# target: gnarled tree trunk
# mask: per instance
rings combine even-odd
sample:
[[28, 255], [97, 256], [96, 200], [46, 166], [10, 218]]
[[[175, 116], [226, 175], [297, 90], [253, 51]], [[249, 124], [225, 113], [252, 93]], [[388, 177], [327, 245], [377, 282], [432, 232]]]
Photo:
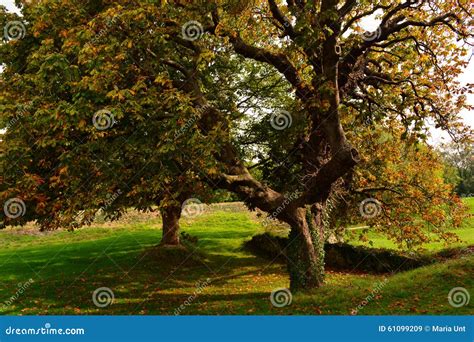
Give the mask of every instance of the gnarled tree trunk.
[[180, 245], [179, 232], [179, 222], [181, 215], [181, 206], [168, 206], [161, 209], [161, 213], [163, 225], [163, 233], [161, 243], [161, 245]]
[[323, 206], [319, 203], [309, 207], [296, 209], [292, 214], [292, 221], [288, 247], [287, 245], [288, 269], [290, 277], [290, 287], [291, 291], [308, 290], [319, 287], [323, 284], [324, 278], [324, 231], [322, 217]]

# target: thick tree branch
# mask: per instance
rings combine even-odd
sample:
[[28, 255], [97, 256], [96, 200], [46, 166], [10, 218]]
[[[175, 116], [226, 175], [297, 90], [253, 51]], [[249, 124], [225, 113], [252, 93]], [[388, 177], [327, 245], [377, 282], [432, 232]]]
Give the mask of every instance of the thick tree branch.
[[[446, 25], [452, 29], [456, 29], [449, 23], [449, 19], [460, 20], [454, 13], [448, 13], [438, 16], [427, 22], [412, 20], [403, 21], [405, 17], [400, 17], [390, 20], [394, 15], [405, 8], [409, 7], [410, 3], [403, 3], [391, 10], [384, 18], [378, 30], [379, 34], [375, 39], [364, 41], [350, 49], [350, 50], [341, 61], [341, 75], [339, 78], [339, 88], [344, 88], [349, 80], [349, 75], [354, 71], [354, 67], [357, 63], [360, 57], [367, 53], [371, 47], [378, 46], [391, 45], [394, 43], [406, 41], [404, 38], [397, 38], [389, 42], [385, 42], [389, 36], [400, 32], [404, 29], [410, 27], [427, 27], [439, 25]], [[365, 67], [365, 65], [360, 66]]]
[[352, 168], [356, 165], [359, 159], [357, 150], [347, 146], [336, 153], [331, 159], [331, 160], [322, 166], [315, 176], [311, 177], [305, 185], [306, 190], [301, 197], [298, 198], [295, 202], [295, 206], [302, 206], [326, 200], [329, 195], [331, 188], [335, 181], [342, 177]]
[[275, 0], [268, 0], [270, 10], [274, 18], [282, 25], [284, 29], [285, 35], [287, 35], [291, 38], [294, 39], [296, 35], [296, 33], [289, 19], [282, 13], [277, 4]]
[[275, 67], [279, 72], [283, 74], [290, 84], [296, 89], [296, 93], [299, 98], [306, 100], [310, 97], [310, 88], [301, 79], [297, 70], [285, 54], [276, 54], [261, 48], [258, 48], [245, 43], [239, 35], [235, 34], [230, 37], [230, 41], [236, 52], [247, 58], [253, 59], [257, 61], [269, 64]]

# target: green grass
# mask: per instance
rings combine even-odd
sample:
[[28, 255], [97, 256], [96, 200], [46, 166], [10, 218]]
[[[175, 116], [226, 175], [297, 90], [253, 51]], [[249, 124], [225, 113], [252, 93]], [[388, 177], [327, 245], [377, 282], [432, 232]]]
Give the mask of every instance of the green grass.
[[[463, 228], [450, 230], [458, 235], [461, 241], [459, 242], [454, 242], [447, 244], [443, 241], [435, 241], [424, 244], [422, 247], [428, 253], [433, 253], [445, 248], [456, 248], [474, 244], [474, 228], [464, 226]], [[398, 249], [397, 245], [392, 241], [388, 239], [380, 233], [368, 231], [367, 237], [368, 241], [361, 241], [359, 240], [357, 231], [353, 231], [346, 236], [346, 237], [351, 244], [356, 245], [361, 245], [375, 248]]]
[[474, 197], [470, 197], [468, 198], [464, 198], [463, 201], [469, 208], [469, 210], [472, 214], [474, 211]]
[[[212, 210], [194, 219], [182, 221], [183, 231], [200, 238], [193, 255], [186, 259], [177, 251], [176, 259], [170, 254], [165, 257], [152, 248], [160, 239], [159, 219], [152, 217], [140, 220], [133, 217], [128, 221], [85, 228], [72, 232], [57, 232], [41, 234], [15, 229], [0, 231], [0, 314], [158, 314], [173, 315], [177, 307], [189, 301], [180, 314], [349, 314], [372, 293], [375, 286], [387, 279], [372, 301], [359, 310], [359, 314], [473, 314], [473, 303], [459, 308], [450, 307], [447, 299], [448, 293], [452, 287], [463, 287], [474, 293], [474, 257], [466, 257], [393, 275], [371, 275], [358, 272], [348, 273], [328, 271], [325, 286], [308, 294], [295, 294], [291, 305], [281, 308], [273, 307], [269, 299], [272, 290], [288, 286], [288, 277], [284, 265], [267, 261], [244, 252], [241, 248], [243, 242], [263, 230], [252, 214], [242, 210]], [[93, 305], [92, 294], [99, 286], [113, 289], [115, 300], [113, 304], [104, 308]], [[473, 243], [472, 225], [463, 227], [465, 245]], [[35, 281], [19, 293], [19, 283], [23, 284], [31, 278]], [[8, 305], [1, 304], [16, 293], [18, 298]], [[210, 284], [201, 289], [197, 285], [210, 277]], [[433, 244], [429, 248], [434, 251], [443, 247]]]
[[[469, 198], [464, 198], [463, 202], [468, 206], [469, 216], [459, 228], [450, 230], [450, 231], [455, 233], [461, 241], [447, 244], [443, 241], [432, 241], [423, 245], [422, 248], [426, 250], [427, 253], [434, 253], [445, 248], [456, 248], [470, 245], [474, 245], [474, 197]], [[366, 242], [359, 240], [359, 230], [352, 230], [345, 237], [351, 244], [360, 245], [377, 248], [398, 249], [397, 245], [380, 233], [368, 231]], [[434, 238], [434, 234], [430, 235]]]

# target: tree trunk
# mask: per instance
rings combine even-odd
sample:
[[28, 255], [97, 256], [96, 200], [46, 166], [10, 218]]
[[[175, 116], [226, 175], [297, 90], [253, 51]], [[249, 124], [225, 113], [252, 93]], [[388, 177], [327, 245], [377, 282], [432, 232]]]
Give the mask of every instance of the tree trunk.
[[290, 277], [290, 288], [292, 292], [303, 290], [308, 290], [319, 287], [323, 284], [324, 278], [324, 232], [322, 216], [323, 206], [320, 204], [316, 204], [309, 208], [299, 208], [293, 213], [294, 221], [291, 225], [291, 229], [287, 248], [288, 266], [288, 270]]
[[181, 206], [168, 206], [168, 207], [161, 209], [161, 213], [163, 225], [163, 234], [161, 242], [161, 245], [180, 245], [179, 232], [179, 222], [181, 214]]

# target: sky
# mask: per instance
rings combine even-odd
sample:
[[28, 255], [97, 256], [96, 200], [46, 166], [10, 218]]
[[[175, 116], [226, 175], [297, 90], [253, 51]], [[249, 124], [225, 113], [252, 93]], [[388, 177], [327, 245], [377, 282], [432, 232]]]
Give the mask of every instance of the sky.
[[[460, 76], [459, 81], [463, 84], [474, 83], [474, 57], [471, 57], [470, 62], [464, 73]], [[430, 130], [432, 135], [431, 142], [437, 144], [449, 141], [449, 137], [447, 133], [442, 131], [438, 129], [432, 128]], [[361, 26], [367, 31], [372, 32], [377, 28], [378, 24], [373, 18], [367, 18], [361, 22]], [[467, 110], [463, 112], [462, 111], [461, 115], [465, 123], [474, 129], [474, 111], [467, 111]], [[0, 4], [5, 6], [8, 10], [18, 12], [18, 10], [14, 4], [14, 0], [0, 0]], [[474, 105], [474, 95], [468, 95], [468, 100], [469, 104]]]

